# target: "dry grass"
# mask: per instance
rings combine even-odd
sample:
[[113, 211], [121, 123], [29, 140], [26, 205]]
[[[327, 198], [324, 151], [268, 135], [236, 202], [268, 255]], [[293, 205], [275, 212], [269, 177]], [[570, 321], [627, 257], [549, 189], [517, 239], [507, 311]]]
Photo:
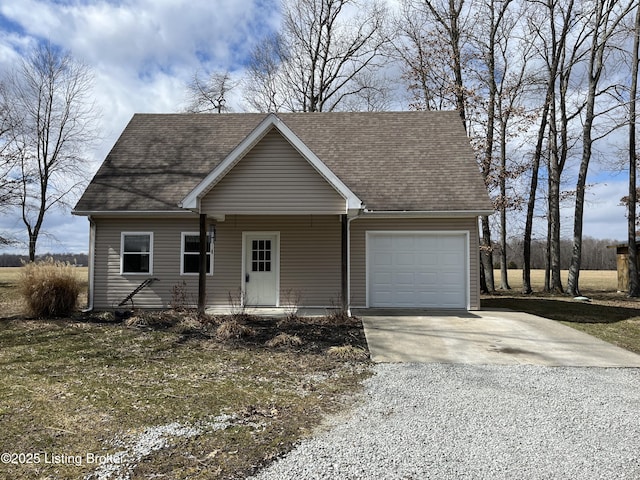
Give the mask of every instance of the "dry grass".
[[[261, 348], [234, 343], [221, 343], [201, 335], [185, 335], [172, 329], [128, 328], [120, 324], [14, 320], [0, 320], [0, 452], [55, 454], [86, 457], [86, 453], [111, 454], [124, 450], [133, 451], [135, 444], [149, 429], [162, 430], [171, 425], [179, 425], [178, 433], [167, 435], [165, 446], [133, 463], [133, 480], [152, 477], [179, 479], [244, 478], [287, 451], [301, 438], [315, 430], [326, 414], [342, 408], [368, 372], [367, 367], [338, 360], [322, 353]], [[99, 467], [83, 461], [80, 466], [59, 464], [0, 465], [0, 478], [23, 480], [38, 478], [83, 478]]]
[[28, 264], [23, 267], [18, 282], [18, 288], [30, 315], [37, 317], [61, 317], [70, 315], [75, 309], [81, 285], [76, 276], [75, 268], [69, 264], [50, 259], [42, 262]]
[[344, 345], [342, 346], [334, 346], [330, 347], [327, 351], [327, 355], [334, 358], [345, 361], [355, 361], [353, 362], [365, 361], [369, 359], [369, 355], [367, 351], [359, 347], [350, 345]]
[[[22, 269], [0, 268], [0, 452], [38, 454], [42, 460], [53, 455], [82, 458], [80, 464], [43, 462], [27, 464], [0, 463], [0, 477], [14, 480], [92, 478], [166, 478], [179, 479], [246, 478], [286, 452], [303, 437], [315, 431], [325, 415], [346, 407], [369, 373], [367, 365], [341, 361], [324, 354], [328, 345], [338, 345], [356, 337], [365, 346], [361, 324], [340, 327], [290, 322], [288, 336], [304, 338], [303, 345], [293, 348], [268, 348], [264, 344], [281, 330], [274, 319], [246, 319], [242, 323], [224, 318], [201, 318], [191, 312], [137, 312], [128, 321], [132, 326], [114, 322], [113, 314], [74, 315], [73, 319], [32, 321], [20, 315], [22, 306], [15, 287]], [[87, 454], [103, 455], [136, 451], [136, 443], [158, 431], [163, 441], [153, 450], [130, 458], [130, 476], [122, 469], [109, 476], [97, 477], [98, 464], [88, 464]], [[224, 329], [230, 341], [216, 341], [215, 332], [219, 325]], [[86, 290], [86, 269], [76, 268], [77, 274]], [[255, 331], [255, 336], [242, 336]]]
[[231, 318], [222, 322], [217, 328], [215, 334], [216, 339], [220, 341], [225, 341], [253, 336], [255, 332], [252, 328], [245, 325], [235, 318]]
[[283, 331], [265, 343], [267, 347], [294, 347], [301, 346], [303, 343], [300, 337], [296, 335], [292, 335], [284, 332]]
[[[21, 276], [25, 267], [0, 267], [0, 318], [6, 318], [25, 314], [26, 306], [20, 295], [17, 287]], [[78, 305], [86, 304], [88, 279], [88, 271], [87, 267], [73, 267], [74, 276], [80, 284], [80, 293], [78, 297]]]

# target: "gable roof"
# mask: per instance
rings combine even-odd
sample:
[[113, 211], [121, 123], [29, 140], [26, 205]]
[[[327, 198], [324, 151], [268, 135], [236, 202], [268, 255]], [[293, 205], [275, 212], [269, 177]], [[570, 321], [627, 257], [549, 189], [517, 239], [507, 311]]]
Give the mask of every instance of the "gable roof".
[[200, 198], [205, 194], [247, 153], [252, 149], [255, 144], [274, 128], [289, 142], [334, 189], [345, 199], [347, 210], [359, 210], [362, 206], [362, 202], [284, 123], [274, 114], [270, 114], [221, 162], [192, 190], [186, 196], [180, 203], [181, 208], [196, 209]]
[[463, 212], [491, 211], [492, 207], [461, 121], [457, 112], [334, 112], [330, 113], [240, 114], [137, 114], [133, 116], [76, 206], [74, 213], [143, 211], [148, 212], [183, 212], [180, 202], [189, 201], [207, 188], [206, 181], [215, 181], [223, 162], [233, 163], [251, 148], [251, 134], [276, 127], [338, 191], [361, 201], [366, 209], [380, 211]]

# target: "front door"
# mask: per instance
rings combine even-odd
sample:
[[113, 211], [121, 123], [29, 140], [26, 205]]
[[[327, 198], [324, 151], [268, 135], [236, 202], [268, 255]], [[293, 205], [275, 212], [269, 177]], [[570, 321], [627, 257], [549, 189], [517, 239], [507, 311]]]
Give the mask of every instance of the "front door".
[[245, 287], [245, 299], [246, 305], [257, 306], [277, 306], [278, 298], [279, 263], [278, 252], [278, 233], [245, 233], [244, 275]]

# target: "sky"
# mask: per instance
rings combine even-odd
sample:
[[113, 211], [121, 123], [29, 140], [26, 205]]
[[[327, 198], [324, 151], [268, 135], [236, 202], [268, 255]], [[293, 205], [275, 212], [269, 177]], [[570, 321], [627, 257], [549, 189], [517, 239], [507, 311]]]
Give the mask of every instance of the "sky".
[[[10, 69], [38, 42], [47, 41], [66, 50], [93, 70], [95, 103], [101, 114], [101, 138], [86, 155], [89, 176], [93, 175], [134, 113], [168, 113], [180, 111], [185, 105], [186, 85], [196, 72], [227, 71], [240, 78], [249, 50], [266, 34], [279, 29], [279, 0], [31, 0], [0, 0], [0, 72]], [[594, 184], [587, 195], [584, 234], [597, 238], [610, 238], [622, 240], [626, 238], [626, 218], [618, 200], [626, 194], [627, 180], [625, 175], [595, 170], [588, 180]], [[45, 222], [45, 233], [38, 241], [38, 253], [53, 252], [87, 252], [89, 227], [86, 217], [73, 217], [68, 210], [53, 210]], [[14, 232], [17, 236], [24, 229], [19, 218], [0, 217], [0, 230]], [[572, 227], [570, 204], [563, 212], [563, 234], [571, 237]], [[243, 110], [239, 99], [230, 102], [235, 111]], [[25, 247], [18, 247], [16, 251], [26, 251]]]

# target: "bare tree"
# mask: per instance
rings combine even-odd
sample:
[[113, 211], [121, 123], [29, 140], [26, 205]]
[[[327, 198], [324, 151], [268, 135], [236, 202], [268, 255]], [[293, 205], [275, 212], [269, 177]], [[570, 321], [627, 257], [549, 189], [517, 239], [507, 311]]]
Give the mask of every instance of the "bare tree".
[[407, 87], [413, 98], [410, 103], [410, 108], [417, 110], [442, 110], [456, 108], [456, 82], [453, 70], [455, 68], [449, 40], [441, 32], [438, 25], [434, 23], [430, 10], [423, 8], [422, 1], [410, 0], [402, 0], [399, 15], [394, 21], [394, 29], [397, 33], [394, 38], [393, 47], [395, 55], [401, 62]]
[[454, 76], [454, 93], [457, 109], [466, 128], [467, 121], [466, 102], [466, 95], [463, 71], [464, 60], [463, 56], [464, 32], [465, 28], [464, 21], [466, 17], [465, 13], [465, 0], [449, 0], [445, 3], [440, 0], [423, 0], [423, 2], [442, 34], [450, 51], [450, 66]]
[[587, 3], [592, 7], [591, 28], [589, 58], [587, 68], [587, 90], [582, 132], [582, 157], [579, 168], [576, 191], [573, 237], [573, 247], [572, 256], [568, 279], [567, 292], [574, 296], [580, 295], [579, 284], [579, 276], [581, 265], [583, 221], [586, 181], [594, 143], [593, 132], [596, 115], [596, 100], [602, 92], [599, 85], [605, 65], [605, 55], [615, 34], [618, 33], [618, 26], [634, 5], [636, 0], [625, 2], [617, 0], [595, 0]]
[[[6, 89], [4, 84], [0, 84], [0, 212], [5, 213], [18, 204], [20, 189], [19, 165], [18, 156], [11, 150], [11, 136], [15, 129], [13, 123], [10, 113], [11, 103], [6, 98]], [[13, 239], [6, 233], [0, 231], [0, 246], [5, 246], [14, 243]]]
[[35, 258], [37, 241], [41, 233], [45, 215], [55, 206], [66, 206], [70, 195], [78, 190], [86, 179], [83, 151], [96, 139], [95, 123], [97, 116], [89, 96], [92, 83], [91, 73], [85, 65], [73, 59], [69, 53], [60, 50], [49, 44], [39, 46], [7, 76], [5, 102], [9, 102], [9, 110], [12, 129], [10, 143], [7, 147], [18, 160], [20, 186], [19, 198], [21, 217], [29, 236], [29, 257], [32, 262]]
[[12, 104], [7, 98], [7, 92], [4, 84], [0, 84], [0, 211], [4, 211], [12, 206], [14, 206], [19, 196], [20, 186], [20, 180], [16, 170], [19, 165], [18, 157], [11, 147], [11, 136], [16, 129], [11, 113]]
[[[548, 134], [547, 128], [557, 128], [549, 125], [555, 122], [557, 101], [556, 92], [558, 80], [562, 70], [568, 39], [574, 24], [574, 1], [558, 2], [554, 0], [542, 0], [533, 2], [538, 8], [533, 10], [527, 20], [531, 34], [537, 37], [539, 45], [539, 55], [544, 63], [544, 74], [545, 94], [542, 106], [536, 144], [532, 162], [532, 172], [528, 199], [523, 246], [523, 293], [532, 293], [530, 270], [531, 270], [531, 246], [538, 181], [538, 175], [541, 162], [545, 157], [545, 152], [549, 156], [549, 150], [545, 151], [545, 140]], [[556, 240], [559, 242], [559, 207], [556, 214], [549, 211], [548, 249]], [[550, 176], [558, 180], [549, 180], [550, 189], [559, 184], [560, 162], [556, 156], [554, 160], [550, 160]], [[552, 143], [558, 138], [553, 132], [550, 136]], [[557, 239], [552, 226], [557, 221]], [[552, 172], [553, 165], [557, 159], [559, 167]], [[559, 265], [556, 278], [560, 282]], [[556, 196], [551, 192], [547, 198]], [[551, 201], [549, 206], [553, 207], [555, 203]], [[549, 282], [546, 288], [552, 288]], [[550, 256], [549, 263], [553, 263]]]
[[188, 103], [186, 111], [192, 113], [220, 113], [229, 111], [227, 104], [227, 97], [229, 92], [238, 85], [233, 81], [229, 72], [226, 71], [222, 72], [215, 72], [203, 79], [200, 73], [196, 72], [191, 82], [187, 85]]
[[[527, 168], [522, 161], [515, 161], [508, 152], [510, 137], [516, 137], [535, 120], [536, 114], [527, 112], [523, 104], [523, 97], [534, 82], [529, 70], [533, 47], [533, 43], [521, 36], [515, 34], [519, 27], [519, 19], [525, 14], [526, 4], [522, 4], [507, 16], [505, 11], [500, 27], [500, 35], [495, 45], [496, 51], [496, 61], [499, 65], [497, 78], [501, 79], [496, 86], [496, 115], [499, 156], [498, 178], [499, 194], [497, 204], [500, 215], [500, 257], [501, 273], [500, 288], [504, 290], [510, 289], [508, 278], [507, 243], [507, 210], [520, 204], [520, 198], [516, 195], [507, 193], [507, 181], [518, 178]], [[511, 132], [515, 124], [515, 133]]]
[[[570, 138], [571, 123], [578, 117], [584, 106], [584, 102], [578, 101], [573, 111], [569, 111], [569, 98], [574, 93], [570, 88], [573, 72], [586, 53], [583, 47], [588, 35], [583, 28], [576, 28], [583, 24], [584, 17], [580, 12], [576, 12], [574, 1], [569, 1], [564, 5], [551, 1], [546, 3], [550, 18], [549, 35], [558, 48], [550, 50], [551, 56], [549, 63], [553, 62], [553, 55], [558, 55], [557, 82], [555, 92], [551, 99], [551, 106], [549, 113], [548, 153], [547, 157], [548, 175], [548, 266], [545, 273], [546, 281], [544, 290], [563, 294], [560, 261], [561, 220], [560, 216], [562, 175], [574, 143]], [[555, 24], [559, 17], [562, 23], [559, 31]], [[565, 32], [572, 36], [570, 43], [566, 34], [563, 38]]]
[[253, 48], [250, 54], [247, 69], [247, 75], [244, 81], [243, 96], [251, 108], [263, 112], [277, 112], [284, 109], [295, 110], [294, 106], [288, 103], [289, 99], [282, 88], [286, 84], [280, 66], [284, 56], [282, 49], [283, 42], [279, 34], [274, 34], [265, 38]]
[[368, 75], [379, 68], [378, 62], [384, 46], [388, 41], [383, 28], [385, 10], [378, 1], [349, 0], [283, 0], [283, 25], [279, 35], [269, 38], [254, 50], [249, 70], [250, 104], [261, 111], [280, 109], [305, 112], [330, 111], [342, 108], [346, 100], [354, 97], [373, 87], [366, 80]]

